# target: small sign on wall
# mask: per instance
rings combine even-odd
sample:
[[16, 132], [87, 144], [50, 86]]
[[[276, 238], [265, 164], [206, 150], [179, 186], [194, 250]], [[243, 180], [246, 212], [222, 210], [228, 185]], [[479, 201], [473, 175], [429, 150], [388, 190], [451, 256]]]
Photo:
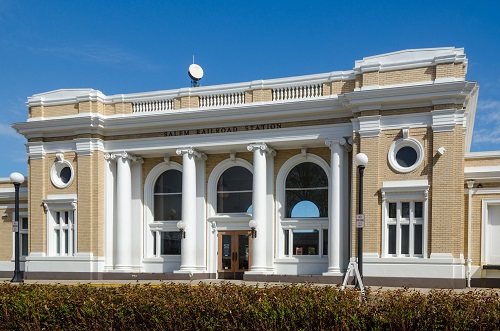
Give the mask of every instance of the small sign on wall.
[[12, 232], [18, 232], [19, 230], [18, 221], [13, 221], [12, 224]]
[[357, 214], [356, 217], [356, 227], [359, 228], [364, 228], [365, 224], [365, 218], [364, 214]]

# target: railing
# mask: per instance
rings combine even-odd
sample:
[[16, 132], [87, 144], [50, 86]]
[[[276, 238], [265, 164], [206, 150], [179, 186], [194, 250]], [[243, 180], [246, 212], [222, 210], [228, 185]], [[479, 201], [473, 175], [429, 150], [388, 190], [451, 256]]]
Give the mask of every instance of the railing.
[[200, 108], [205, 107], [221, 106], [232, 105], [245, 104], [245, 92], [236, 92], [234, 93], [220, 94], [212, 95], [208, 95], [200, 96], [199, 102], [200, 104]]
[[174, 108], [174, 99], [164, 99], [160, 100], [151, 100], [147, 101], [133, 102], [133, 111], [134, 113], [141, 112], [149, 112], [158, 111], [173, 110]]
[[310, 85], [298, 86], [294, 86], [275, 88], [272, 91], [272, 95], [273, 101], [278, 101], [296, 99], [309, 98], [318, 97], [322, 96], [323, 92], [322, 84], [314, 84]]

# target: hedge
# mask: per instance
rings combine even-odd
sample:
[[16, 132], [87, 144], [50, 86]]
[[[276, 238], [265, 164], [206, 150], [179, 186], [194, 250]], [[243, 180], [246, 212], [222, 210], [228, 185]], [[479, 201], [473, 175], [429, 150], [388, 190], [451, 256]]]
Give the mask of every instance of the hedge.
[[196, 286], [185, 284], [165, 284], [158, 285], [128, 285], [113, 287], [109, 286], [79, 285], [0, 284], [0, 330], [7, 330], [489, 330], [500, 329], [500, 301], [498, 293], [492, 290], [470, 291], [459, 293], [452, 290], [433, 290], [426, 294], [414, 290], [404, 289], [385, 291], [367, 289], [364, 297], [355, 289], [342, 290], [338, 287], [309, 285], [252, 286], [223, 283], [217, 285], [200, 283]]

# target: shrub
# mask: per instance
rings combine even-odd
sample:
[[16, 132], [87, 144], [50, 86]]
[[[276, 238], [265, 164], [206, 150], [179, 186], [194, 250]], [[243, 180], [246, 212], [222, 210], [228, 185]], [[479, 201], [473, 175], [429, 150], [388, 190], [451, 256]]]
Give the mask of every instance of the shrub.
[[5, 330], [326, 330], [491, 330], [500, 328], [500, 299], [495, 291], [472, 291], [460, 293], [449, 290], [434, 290], [427, 294], [407, 289], [384, 291], [373, 291], [368, 289], [364, 297], [355, 289], [342, 290], [338, 287], [309, 285], [251, 286], [223, 283], [215, 285], [201, 283], [197, 286], [165, 283], [160, 285], [144, 285], [104, 286], [82, 285], [73, 286], [57, 285], [0, 284], [0, 329]]

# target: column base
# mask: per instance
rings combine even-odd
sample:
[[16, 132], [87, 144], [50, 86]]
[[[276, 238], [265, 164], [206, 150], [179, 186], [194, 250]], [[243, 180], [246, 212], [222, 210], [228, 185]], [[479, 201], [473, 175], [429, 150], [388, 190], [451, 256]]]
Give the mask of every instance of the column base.
[[204, 267], [188, 266], [181, 266], [179, 270], [174, 270], [173, 273], [186, 274], [205, 273], [206, 273], [206, 269]]
[[326, 272], [322, 273], [323, 276], [344, 276], [346, 272], [346, 270], [345, 269], [341, 269], [337, 267], [329, 267]]
[[139, 273], [143, 271], [143, 270], [142, 266], [121, 265], [117, 265], [113, 267], [115, 268], [106, 268], [108, 272], [115, 272], [134, 273]]

